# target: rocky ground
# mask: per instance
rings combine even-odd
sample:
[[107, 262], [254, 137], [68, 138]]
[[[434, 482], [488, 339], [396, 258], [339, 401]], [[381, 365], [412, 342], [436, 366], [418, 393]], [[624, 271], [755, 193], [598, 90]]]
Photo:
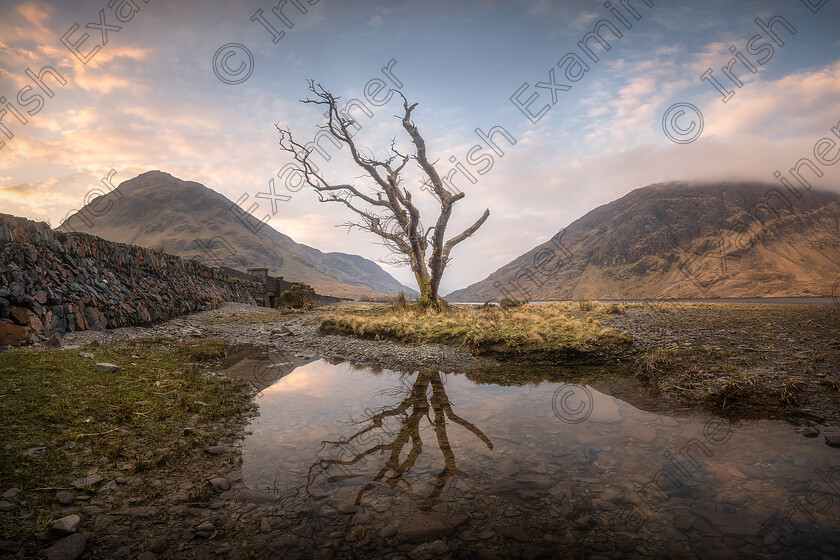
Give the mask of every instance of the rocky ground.
[[[77, 558], [188, 558], [305, 557], [296, 547], [312, 537], [312, 524], [295, 523], [295, 531], [289, 531], [289, 523], [302, 515], [289, 506], [278, 507], [277, 496], [243, 486], [237, 442], [244, 436], [245, 417], [211, 426], [196, 426], [193, 430], [214, 441], [187, 470], [162, 468], [149, 475], [137, 471], [137, 465], [125, 463], [118, 464], [103, 456], [97, 470], [79, 473], [78, 483], [66, 488], [46, 488], [23, 492], [15, 488], [1, 488], [0, 515], [7, 516], [8, 524], [35, 526], [43, 553], [50, 560], [71, 560]], [[149, 338], [173, 338], [177, 340], [221, 338], [240, 348], [262, 347], [282, 352], [298, 364], [316, 355], [374, 366], [404, 370], [425, 369], [460, 370], [492, 365], [455, 348], [430, 346], [408, 347], [389, 342], [359, 341], [336, 336], [317, 336], [317, 322], [312, 313], [285, 315], [255, 306], [234, 303], [150, 327], [128, 327], [99, 331], [80, 331], [63, 335], [62, 348], [87, 350], [92, 346]], [[0, 556], [32, 559], [32, 547], [15, 540], [0, 542]], [[317, 558], [332, 558], [351, 549], [352, 536], [347, 543], [319, 553]], [[377, 548], [364, 541], [357, 548], [370, 553]], [[167, 456], [171, 449], [156, 449], [150, 455]], [[439, 532], [442, 521], [436, 519], [428, 531]], [[402, 547], [402, 553], [408, 553], [422, 542]], [[125, 476], [107, 476], [115, 471], [125, 472]], [[34, 461], [41, 451], [33, 449]], [[395, 548], [390, 557], [401, 556]], [[194, 436], [186, 431], [184, 441]]]
[[[305, 501], [278, 502], [274, 495], [243, 486], [239, 442], [244, 434], [245, 417], [215, 426], [195, 426], [195, 430], [211, 432], [213, 442], [188, 469], [161, 469], [148, 476], [131, 464], [116, 464], [103, 457], [100, 472], [124, 471], [125, 476], [103, 477], [97, 472], [84, 472], [71, 488], [20, 491], [14, 488], [1, 488], [0, 514], [22, 523], [39, 525], [43, 555], [52, 560], [83, 558], [282, 558], [409, 558], [414, 560], [453, 557], [498, 558], [548, 558], [557, 549], [603, 558], [644, 557], [653, 553], [631, 532], [606, 535], [596, 531], [597, 515], [616, 506], [609, 490], [581, 479], [581, 489], [557, 488], [552, 466], [534, 467], [524, 480], [500, 478], [499, 485], [477, 494], [468, 481], [457, 481], [455, 490], [462, 500], [482, 500], [469, 516], [440, 503], [430, 511], [403, 518], [388, 496], [354, 505], [349, 485], [314, 509]], [[840, 312], [830, 307], [744, 306], [739, 308], [693, 307], [668, 311], [640, 308], [601, 318], [604, 324], [630, 332], [636, 338], [636, 360], [649, 372], [644, 379], [660, 388], [663, 398], [682, 405], [694, 394], [709, 406], [708, 396], [727, 390], [726, 380], [751, 372], [751, 390], [758, 386], [772, 393], [787, 387], [793, 397], [790, 408], [803, 429], [817, 429], [838, 418], [838, 390], [831, 382], [840, 372]], [[147, 337], [222, 338], [237, 345], [264, 347], [306, 360], [319, 356], [397, 370], [439, 369], [445, 371], [497, 369], [500, 364], [451, 347], [419, 346], [317, 335], [317, 312], [286, 315], [244, 304], [228, 304], [221, 308], [176, 319], [150, 328], [132, 327], [97, 332], [85, 331], [66, 336], [62, 344], [67, 348]], [[17, 558], [33, 557], [33, 550], [15, 542], [2, 542], [0, 553]], [[568, 468], [588, 469], [597, 456], [570, 456]], [[352, 529], [320, 533], [317, 528], [328, 522], [338, 527], [346, 519], [353, 519]], [[547, 506], [557, 492], [577, 496], [558, 507]], [[674, 350], [668, 359], [651, 358], [651, 351]], [[47, 499], [50, 505], [46, 512], [33, 509]], [[689, 380], [677, 369], [692, 366]], [[164, 456], [170, 450], [153, 450]]]
[[102, 342], [155, 335], [222, 338], [236, 344], [247, 344], [306, 357], [317, 355], [325, 358], [346, 360], [358, 364], [404, 371], [433, 368], [448, 372], [497, 366], [498, 362], [485, 358], [476, 358], [464, 350], [448, 346], [428, 345], [410, 346], [389, 341], [363, 340], [334, 335], [322, 336], [317, 333], [319, 311], [283, 315], [278, 312], [246, 304], [228, 303], [219, 309], [198, 313], [162, 324], [150, 329], [137, 327], [100, 331], [77, 332], [66, 341], [74, 346], [96, 341]]
[[608, 315], [601, 318], [602, 323], [632, 334], [636, 342], [635, 371], [637, 376], [660, 392], [662, 399], [683, 405], [704, 406], [717, 412], [737, 416], [783, 417], [809, 428], [824, 424], [840, 425], [840, 307], [833, 305], [721, 304], [667, 304], [663, 307], [648, 305], [629, 307], [624, 314]]

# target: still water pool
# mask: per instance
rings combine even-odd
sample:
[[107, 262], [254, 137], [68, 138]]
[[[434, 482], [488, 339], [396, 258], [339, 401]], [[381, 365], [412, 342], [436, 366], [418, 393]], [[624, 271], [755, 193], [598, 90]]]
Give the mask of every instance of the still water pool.
[[822, 437], [807, 439], [783, 422], [764, 420], [733, 423], [706, 413], [665, 412], [631, 379], [614, 379], [572, 369], [504, 374], [445, 374], [434, 371], [403, 373], [331, 363], [318, 359], [297, 367], [263, 390], [258, 399], [261, 414], [253, 420], [243, 444], [243, 480], [249, 487], [272, 491], [280, 500], [271, 506], [273, 520], [307, 543], [310, 551], [333, 550], [336, 557], [485, 558], [764, 558], [840, 558], [840, 449], [826, 447]]

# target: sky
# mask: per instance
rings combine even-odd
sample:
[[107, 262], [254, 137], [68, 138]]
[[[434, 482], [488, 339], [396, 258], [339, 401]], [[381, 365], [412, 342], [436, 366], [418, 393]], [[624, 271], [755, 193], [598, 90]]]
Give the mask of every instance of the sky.
[[[342, 251], [382, 260], [389, 253], [372, 234], [338, 227], [353, 217], [339, 204], [321, 203], [313, 191], [299, 188], [287, 166], [292, 160], [278, 148], [278, 124], [307, 142], [313, 140], [324, 117], [315, 106], [300, 103], [312, 78], [346, 102], [357, 100], [351, 112], [361, 126], [353, 139], [371, 155], [385, 157], [393, 139], [403, 152], [411, 145], [396, 116], [403, 111], [396, 89], [417, 106], [412, 116], [441, 175], [466, 196], [455, 205], [448, 232], [458, 234], [489, 208], [491, 216], [472, 238], [458, 245], [441, 284], [442, 294], [472, 284], [550, 237], [587, 212], [648, 184], [669, 181], [775, 181], [776, 170], [784, 176], [804, 157], [816, 162], [821, 178], [807, 168], [799, 171], [814, 188], [840, 192], [840, 166], [832, 166], [839, 149], [823, 138], [839, 142], [840, 86], [840, 0], [737, 1], [622, 0], [553, 2], [546, 0], [425, 1], [387, 0], [178, 1], [146, 0], [0, 1], [0, 212], [59, 223], [88, 200], [121, 182], [155, 168], [215, 189], [296, 241], [327, 251]], [[369, 188], [345, 148], [339, 150], [323, 139], [314, 160], [330, 180]], [[410, 166], [404, 179], [428, 224], [437, 217], [437, 203], [420, 188], [421, 175]], [[410, 269], [382, 265], [402, 282], [416, 287]]]

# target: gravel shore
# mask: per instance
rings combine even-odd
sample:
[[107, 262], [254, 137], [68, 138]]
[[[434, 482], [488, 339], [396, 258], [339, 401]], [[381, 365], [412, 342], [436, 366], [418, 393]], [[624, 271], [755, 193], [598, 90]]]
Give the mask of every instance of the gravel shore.
[[[74, 533], [54, 541], [46, 532], [40, 540], [49, 559], [94, 558], [222, 558], [240, 560], [250, 554], [296, 558], [334, 558], [354, 552], [396, 558], [452, 557], [452, 550], [440, 540], [431, 541], [432, 535], [451, 534], [476, 542], [497, 538], [493, 532], [471, 533], [466, 517], [435, 511], [409, 520], [396, 519], [378, 530], [381, 538], [364, 534], [328, 535], [332, 539], [306, 551], [296, 547], [317, 537], [303, 510], [279, 506], [276, 496], [247, 487], [242, 482], [240, 442], [244, 436], [244, 417], [194, 428], [214, 440], [185, 476], [165, 468], [152, 473], [139, 472], [133, 465], [116, 463], [103, 456], [99, 472], [79, 472], [79, 476], [92, 477], [63, 493], [74, 499], [49, 506], [50, 516], [72, 526]], [[636, 343], [626, 358], [646, 385], [655, 392], [660, 412], [697, 407], [714, 408], [731, 399], [721, 412], [751, 413], [791, 421], [809, 438], [828, 431], [840, 421], [840, 391], [831, 381], [840, 377], [840, 312], [832, 306], [734, 305], [688, 305], [668, 312], [630, 306], [625, 313], [598, 317], [603, 324], [632, 334]], [[133, 327], [104, 331], [82, 331], [65, 336], [65, 349], [149, 337], [194, 340], [220, 338], [242, 347], [250, 346], [295, 357], [294, 364], [320, 357], [399, 371], [434, 370], [468, 372], [471, 377], [513, 368], [489, 359], [475, 357], [460, 348], [425, 345], [411, 346], [392, 342], [317, 335], [320, 311], [285, 315], [250, 305], [228, 304], [219, 309], [193, 314], [148, 328]], [[531, 511], [526, 504], [513, 507], [499, 496], [513, 493], [556, 492], [548, 471], [540, 471], [532, 481], [509, 481], [488, 490], [492, 500], [480, 507], [492, 510], [511, 531], [497, 530], [513, 557], [538, 558], [549, 548], [534, 547], [532, 541], [573, 550], [628, 552], [636, 546], [632, 538], [619, 535], [613, 543], [583, 541], [551, 530], [539, 539], [532, 526], [510, 521]], [[33, 525], [45, 500], [69, 497], [2, 488], [19, 523]], [[584, 495], [594, 492], [600, 497], [592, 503], [607, 512], [615, 506], [609, 489], [586, 483]], [[350, 511], [346, 496], [337, 492], [324, 511]], [[572, 520], [579, 513], [573, 508], [545, 518], [547, 528], [559, 514]], [[475, 489], [460, 480], [457, 487], [469, 503]], [[143, 488], [154, 488], [157, 498], [140, 500], [135, 495]], [[4, 551], [13, 554], [22, 543], [4, 541]], [[165, 457], [170, 449], [150, 449], [155, 456]], [[478, 512], [471, 515], [480, 526], [486, 514]], [[115, 470], [123, 475], [109, 480]], [[185, 444], [192, 435], [184, 432]]]
[[[499, 362], [486, 358], [477, 358], [464, 350], [450, 346], [422, 345], [411, 346], [389, 341], [364, 340], [333, 335], [322, 336], [317, 333], [319, 311], [288, 315], [276, 314], [276, 319], [263, 322], [248, 322], [247, 317], [271, 311], [265, 308], [239, 303], [229, 303], [218, 309], [197, 313], [149, 328], [131, 327], [98, 332], [90, 331], [79, 332], [67, 338], [67, 343], [74, 346], [83, 345], [95, 340], [101, 343], [106, 341], [149, 336], [202, 337], [222, 338], [236, 344], [250, 344], [263, 347], [271, 351], [285, 352], [302, 357], [320, 356], [324, 358], [350, 361], [357, 364], [408, 372], [425, 369], [436, 369], [447, 372], [496, 367]], [[224, 322], [242, 317], [242, 322]]]

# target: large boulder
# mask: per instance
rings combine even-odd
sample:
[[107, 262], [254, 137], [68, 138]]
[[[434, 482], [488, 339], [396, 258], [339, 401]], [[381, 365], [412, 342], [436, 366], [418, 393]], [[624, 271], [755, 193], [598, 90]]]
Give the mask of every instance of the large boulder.
[[12, 306], [10, 308], [10, 316], [19, 324], [27, 327], [36, 332], [43, 330], [43, 324], [37, 315], [32, 311], [24, 307]]
[[19, 325], [0, 323], [0, 346], [4, 345], [19, 346], [25, 344], [29, 339], [29, 333], [28, 329]]

